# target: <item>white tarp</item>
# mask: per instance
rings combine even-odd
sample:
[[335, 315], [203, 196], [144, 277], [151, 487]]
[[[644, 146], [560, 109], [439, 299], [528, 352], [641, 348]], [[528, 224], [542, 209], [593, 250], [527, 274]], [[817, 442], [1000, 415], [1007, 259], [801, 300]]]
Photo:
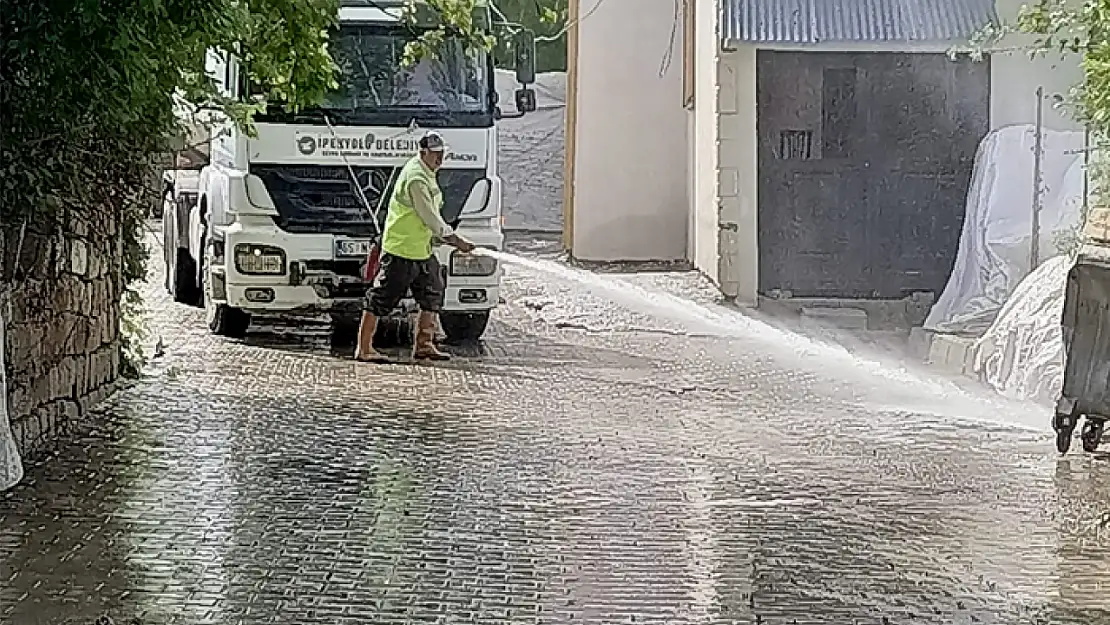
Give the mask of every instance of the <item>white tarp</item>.
[[976, 344], [975, 370], [984, 382], [1002, 394], [1015, 399], [1053, 401], [1062, 388], [1065, 362], [1062, 328], [1062, 318], [1068, 273], [1075, 261], [1070, 255], [1060, 255], [1050, 259], [1022, 281], [1000, 311], [997, 318]]
[[[953, 272], [943, 293], [932, 308], [924, 327], [935, 332], [981, 336], [991, 324], [1015, 288], [1030, 271], [1035, 128], [1031, 125], [1015, 125], [991, 131], [979, 146], [968, 196], [965, 220]], [[1084, 133], [1045, 130], [1043, 136], [1042, 183], [1042, 210], [1040, 216], [1039, 259], [1047, 259], [1059, 254], [1058, 241], [1077, 230], [1082, 209], [1084, 172], [1083, 163]]]
[[6, 490], [17, 484], [23, 478], [23, 471], [22, 464], [10, 425], [7, 401], [5, 347], [5, 317], [0, 313], [0, 491]]

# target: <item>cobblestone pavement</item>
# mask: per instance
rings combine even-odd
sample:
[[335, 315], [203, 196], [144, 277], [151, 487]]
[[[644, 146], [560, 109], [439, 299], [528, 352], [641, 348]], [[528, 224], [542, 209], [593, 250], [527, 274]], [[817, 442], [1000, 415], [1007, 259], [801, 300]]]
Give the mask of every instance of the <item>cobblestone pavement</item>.
[[[97, 423], [31, 472], [22, 486], [0, 496], [0, 621], [17, 625], [89, 623], [106, 614], [116, 623], [441, 624], [1048, 624], [1110, 624], [1110, 462], [1077, 454], [1059, 461], [1036, 409], [992, 404], [938, 382], [876, 369], [837, 352], [794, 339], [732, 312], [735, 325], [667, 321], [702, 309], [663, 297], [655, 316], [615, 308], [571, 285], [513, 266], [503, 306], [483, 348], [443, 366], [361, 365], [330, 352], [324, 327], [291, 332], [274, 324], [238, 343], [207, 336], [199, 311], [173, 304], [154, 287], [149, 294], [153, 328], [166, 348], [140, 383], [114, 397]], [[685, 275], [637, 277], [639, 283], [692, 291], [698, 303], [711, 299]]]

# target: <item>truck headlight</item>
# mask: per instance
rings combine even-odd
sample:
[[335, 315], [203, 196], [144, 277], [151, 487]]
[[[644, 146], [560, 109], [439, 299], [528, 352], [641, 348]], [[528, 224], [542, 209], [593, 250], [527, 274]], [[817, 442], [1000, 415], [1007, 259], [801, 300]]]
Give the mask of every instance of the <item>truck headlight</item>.
[[245, 244], [237, 244], [235, 248], [235, 268], [240, 274], [255, 275], [283, 275], [286, 270], [286, 255], [282, 249], [267, 245]]
[[486, 256], [471, 254], [466, 254], [457, 250], [452, 252], [450, 259], [450, 274], [458, 276], [489, 276], [494, 274], [497, 269], [497, 263], [496, 259]]

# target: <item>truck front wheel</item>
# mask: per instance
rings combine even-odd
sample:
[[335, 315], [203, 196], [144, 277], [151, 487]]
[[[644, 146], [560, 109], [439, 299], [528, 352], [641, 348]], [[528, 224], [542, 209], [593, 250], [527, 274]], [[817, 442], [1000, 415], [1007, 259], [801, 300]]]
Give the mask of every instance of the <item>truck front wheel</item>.
[[174, 259], [172, 266], [172, 292], [174, 301], [192, 306], [200, 306], [202, 298], [201, 293], [195, 282], [196, 268], [195, 262], [186, 250], [179, 249], [171, 253]]
[[445, 335], [447, 344], [457, 345], [478, 342], [487, 328], [490, 315], [489, 310], [479, 312], [445, 312], [440, 314], [440, 322]]
[[241, 309], [233, 308], [224, 304], [213, 304], [215, 310], [209, 321], [209, 328], [215, 335], [240, 339], [244, 337], [250, 324], [250, 315]]
[[245, 337], [251, 321], [250, 314], [244, 311], [213, 300], [211, 296], [210, 278], [207, 271], [204, 271], [204, 305], [208, 327], [213, 334], [224, 337], [241, 339]]

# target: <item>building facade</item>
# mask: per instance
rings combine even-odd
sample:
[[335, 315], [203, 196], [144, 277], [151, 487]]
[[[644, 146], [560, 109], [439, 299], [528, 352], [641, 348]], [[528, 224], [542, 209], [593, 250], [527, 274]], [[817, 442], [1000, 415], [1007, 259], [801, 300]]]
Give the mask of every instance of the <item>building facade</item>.
[[[581, 21], [572, 42], [568, 124], [568, 247], [576, 257], [601, 260], [671, 260], [684, 257], [739, 303], [754, 305], [760, 296], [807, 298], [886, 299], [942, 290], [956, 253], [974, 157], [981, 138], [993, 128], [1035, 122], [1038, 87], [1045, 93], [1044, 126], [1072, 130], [1076, 125], [1053, 103], [1083, 77], [1077, 59], [1048, 56], [1031, 60], [1023, 47], [1032, 42], [1011, 35], [981, 60], [948, 55], [985, 26], [1015, 20], [1023, 0], [683, 0], [679, 3], [648, 0], [606, 0], [592, 15], [593, 5], [574, 7]], [[681, 59], [665, 63], [668, 44]], [[618, 236], [608, 230], [611, 223], [626, 224]]]

